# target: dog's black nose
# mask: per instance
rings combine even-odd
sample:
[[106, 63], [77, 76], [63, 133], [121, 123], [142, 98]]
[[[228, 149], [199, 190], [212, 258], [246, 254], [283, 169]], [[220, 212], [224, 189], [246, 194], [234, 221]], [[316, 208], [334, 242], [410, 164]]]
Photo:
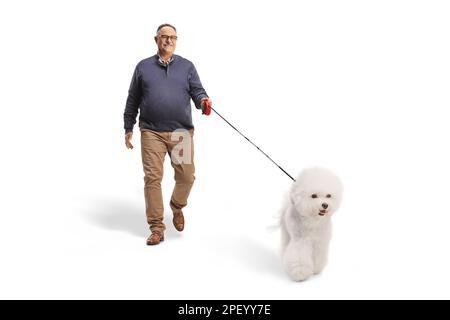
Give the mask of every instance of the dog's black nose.
[[322, 207], [325, 209], [327, 209], [328, 205], [327, 203], [322, 203]]

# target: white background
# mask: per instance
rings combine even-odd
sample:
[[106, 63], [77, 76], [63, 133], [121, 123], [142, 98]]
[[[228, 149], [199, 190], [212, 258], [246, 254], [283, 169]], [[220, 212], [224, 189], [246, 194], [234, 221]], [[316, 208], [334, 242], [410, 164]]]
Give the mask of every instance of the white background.
[[[450, 74], [450, 5], [445, 1], [194, 1], [2, 1], [0, 5], [0, 103], [1, 107], [0, 298], [117, 299], [285, 299], [450, 298], [450, 262], [448, 246], [450, 239], [448, 121]], [[202, 116], [198, 111], [194, 113], [197, 179], [185, 210], [186, 228], [181, 235], [173, 229], [168, 203], [173, 185], [173, 172], [167, 160], [163, 186], [166, 206], [167, 240], [156, 248], [144, 245], [148, 234], [144, 211], [142, 167], [140, 157], [139, 132], [135, 130], [133, 152], [124, 147], [123, 112], [132, 73], [137, 62], [157, 52], [153, 39], [157, 25], [168, 22], [177, 26], [179, 39], [176, 53], [193, 61], [216, 109], [289, 172], [296, 176], [305, 166], [324, 166], [336, 172], [345, 184], [344, 203], [335, 217], [329, 264], [322, 275], [303, 283], [292, 283], [282, 270], [278, 254], [278, 231], [270, 230], [291, 180], [216, 115]]]

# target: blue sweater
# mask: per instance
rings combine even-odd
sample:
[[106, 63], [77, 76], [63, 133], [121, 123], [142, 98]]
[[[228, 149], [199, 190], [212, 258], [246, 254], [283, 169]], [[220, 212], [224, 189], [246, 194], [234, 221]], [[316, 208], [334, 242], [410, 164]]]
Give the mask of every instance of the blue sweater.
[[172, 131], [183, 128], [188, 130], [194, 128], [192, 121], [190, 98], [193, 100], [197, 109], [201, 109], [201, 99], [208, 97], [202, 85], [196, 70], [192, 62], [178, 55], [173, 55], [171, 60], [167, 65], [161, 62], [158, 55], [155, 55], [139, 62], [135, 69], [131, 83], [124, 113], [124, 127], [126, 132], [132, 131], [135, 123], [138, 110], [140, 111], [139, 122], [139, 127], [159, 131]]

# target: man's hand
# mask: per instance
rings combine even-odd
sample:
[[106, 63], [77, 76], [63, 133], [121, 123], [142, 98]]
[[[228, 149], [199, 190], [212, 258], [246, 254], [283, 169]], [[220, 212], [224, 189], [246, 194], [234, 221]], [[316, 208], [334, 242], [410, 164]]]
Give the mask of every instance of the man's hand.
[[125, 135], [125, 143], [127, 148], [129, 149], [133, 149], [133, 146], [130, 141], [131, 141], [133, 133], [134, 132], [127, 132]]
[[201, 101], [202, 114], [209, 115], [210, 115], [211, 111], [212, 102], [211, 99], [207, 98], [203, 98]]

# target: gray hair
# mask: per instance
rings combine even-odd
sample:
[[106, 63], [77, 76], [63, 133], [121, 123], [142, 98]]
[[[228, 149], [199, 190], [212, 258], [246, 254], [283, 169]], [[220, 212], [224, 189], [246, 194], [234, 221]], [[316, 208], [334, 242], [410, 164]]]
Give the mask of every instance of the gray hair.
[[161, 24], [157, 29], [157, 35], [161, 29], [165, 27], [169, 27], [176, 31], [177, 32], [176, 28], [172, 25], [167, 23], [163, 24]]

